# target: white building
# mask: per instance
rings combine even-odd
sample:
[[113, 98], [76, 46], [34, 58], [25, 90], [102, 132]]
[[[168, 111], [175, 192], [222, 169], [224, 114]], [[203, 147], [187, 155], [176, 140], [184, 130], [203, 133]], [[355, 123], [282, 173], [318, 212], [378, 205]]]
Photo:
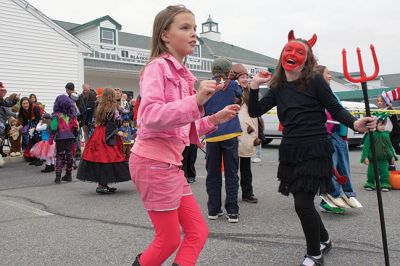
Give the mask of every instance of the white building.
[[[51, 112], [54, 99], [58, 95], [64, 93], [64, 87], [67, 82], [74, 82], [78, 92], [84, 82], [90, 84], [92, 88], [103, 87], [118, 87], [122, 89], [132, 97], [137, 97], [139, 90], [139, 73], [149, 59], [151, 37], [124, 32], [121, 25], [111, 17], [107, 15], [83, 24], [79, 24], [63, 21], [51, 20], [24, 0], [0, 0], [0, 35], [3, 39], [0, 43], [0, 79], [10, 92], [20, 92], [23, 97], [35, 92], [39, 101], [46, 104], [46, 111]], [[277, 63], [276, 59], [221, 41], [221, 34], [218, 29], [218, 24], [209, 17], [202, 26], [196, 49], [192, 55], [188, 57], [186, 63], [189, 68], [199, 80], [211, 78], [211, 65], [214, 59], [221, 56], [225, 57], [236, 63], [241, 63], [247, 67], [252, 76], [261, 69], [273, 69]], [[354, 89], [347, 86], [346, 82], [339, 78], [334, 78], [331, 84], [333, 91], [350, 91]]]
[[9, 92], [14, 92], [21, 93], [21, 96], [29, 96], [30, 92], [36, 94], [38, 99], [45, 104], [47, 111], [51, 111], [53, 102], [56, 96], [65, 92], [64, 85], [69, 81], [80, 84], [84, 81], [84, 56], [91, 52], [90, 47], [74, 36], [70, 34], [24, 0], [0, 0], [0, 79]]

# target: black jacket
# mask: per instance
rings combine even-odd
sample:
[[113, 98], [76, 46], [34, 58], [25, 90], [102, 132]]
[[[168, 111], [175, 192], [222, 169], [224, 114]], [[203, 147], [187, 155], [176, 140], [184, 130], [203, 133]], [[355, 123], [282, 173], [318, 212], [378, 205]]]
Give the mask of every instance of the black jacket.
[[80, 126], [88, 125], [92, 123], [94, 113], [96, 98], [96, 93], [94, 90], [90, 90], [89, 95], [86, 99], [84, 98], [83, 94], [80, 94], [78, 99], [76, 103], [80, 113], [81, 114], [77, 117], [79, 122]]

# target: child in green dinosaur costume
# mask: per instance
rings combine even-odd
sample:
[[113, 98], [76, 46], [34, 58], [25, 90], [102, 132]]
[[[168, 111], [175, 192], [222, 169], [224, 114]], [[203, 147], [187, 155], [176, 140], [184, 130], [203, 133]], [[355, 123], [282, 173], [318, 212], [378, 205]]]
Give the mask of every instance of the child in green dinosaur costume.
[[[388, 167], [390, 161], [393, 165], [397, 158], [390, 140], [390, 132], [385, 130], [386, 121], [390, 114], [380, 113], [375, 115], [378, 117], [377, 126], [377, 130], [372, 133], [374, 137], [378, 171], [380, 178], [380, 182], [382, 191], [387, 192], [391, 190], [391, 186], [389, 182], [389, 172]], [[363, 148], [360, 162], [368, 165], [367, 180], [363, 187], [367, 190], [375, 190], [375, 184], [373, 164], [369, 162], [373, 159], [372, 158], [369, 135], [371, 132], [365, 134], [363, 141]]]

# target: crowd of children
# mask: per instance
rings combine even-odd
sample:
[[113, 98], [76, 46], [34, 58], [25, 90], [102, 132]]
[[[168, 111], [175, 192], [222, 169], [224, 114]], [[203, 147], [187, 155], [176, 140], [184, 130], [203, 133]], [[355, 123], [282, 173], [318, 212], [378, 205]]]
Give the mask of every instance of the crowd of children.
[[[375, 183], [371, 161], [369, 134], [373, 134], [375, 138], [382, 191], [390, 191], [389, 170], [397, 159], [396, 152], [400, 152], [397, 119], [392, 116], [392, 134], [385, 129], [390, 114], [379, 112], [377, 121], [371, 117], [355, 118], [345, 109], [329, 87], [331, 77], [326, 67], [317, 65], [312, 49], [317, 39], [315, 35], [308, 41], [297, 38], [290, 32], [287, 44], [283, 48], [274, 75], [267, 71], [257, 72], [250, 84], [248, 71], [242, 64], [233, 64], [226, 58], [215, 58], [212, 67], [212, 79], [200, 81], [197, 91], [194, 87], [196, 79], [183, 62], [196, 46], [196, 28], [194, 14], [183, 6], [169, 6], [155, 16], [150, 59], [140, 75], [140, 95], [134, 108], [120, 89], [105, 88], [93, 91], [87, 83], [82, 86], [82, 95], [77, 95], [73, 82], [66, 83], [66, 94], [56, 97], [52, 114], [44, 113], [44, 105], [39, 102], [34, 94], [20, 99], [15, 93], [6, 98], [6, 88], [0, 83], [0, 155], [6, 155], [2, 149], [7, 134], [10, 146], [10, 157], [23, 155], [31, 164], [38, 166], [45, 162], [44, 172], [55, 172], [55, 183], [71, 182], [74, 164], [79, 155], [82, 136], [85, 143], [77, 173], [77, 179], [97, 183], [96, 193], [111, 194], [117, 190], [108, 184], [132, 180], [154, 226], [155, 238], [144, 251], [137, 255], [133, 265], [160, 265], [176, 251], [174, 265], [194, 265], [208, 237], [208, 228], [189, 184], [195, 181], [196, 173], [194, 166], [198, 147], [203, 148], [200, 137], [204, 135], [206, 144], [206, 182], [208, 219], [215, 220], [224, 215], [231, 224], [239, 222], [238, 192], [240, 186], [243, 202], [257, 203], [252, 184], [251, 158], [255, 157], [263, 135], [259, 117], [272, 108], [277, 107], [279, 119], [283, 127], [283, 136], [279, 149], [279, 164], [277, 176], [280, 182], [279, 192], [287, 196], [293, 194], [295, 211], [301, 223], [307, 244], [307, 252], [301, 265], [323, 265], [323, 256], [332, 246], [331, 239], [314, 205], [315, 194], [326, 194], [335, 207], [323, 199], [320, 205], [321, 210], [336, 213], [344, 213], [343, 205], [357, 205], [351, 181], [346, 133], [348, 127], [365, 133], [361, 162], [368, 165], [367, 181], [363, 187], [367, 190], [375, 190]], [[267, 82], [271, 89], [259, 100], [259, 86]], [[222, 166], [224, 170], [226, 198], [222, 206]], [[384, 93], [378, 100], [390, 107]], [[133, 110], [137, 119], [137, 128], [132, 126]], [[20, 108], [16, 114], [10, 109], [18, 103]], [[181, 241], [181, 228], [185, 235]], [[62, 177], [64, 165], [67, 169]]]

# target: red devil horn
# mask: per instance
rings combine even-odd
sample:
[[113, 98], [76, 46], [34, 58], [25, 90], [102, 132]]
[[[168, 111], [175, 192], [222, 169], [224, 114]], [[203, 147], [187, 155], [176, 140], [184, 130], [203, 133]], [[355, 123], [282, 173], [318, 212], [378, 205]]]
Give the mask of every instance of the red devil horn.
[[312, 38], [309, 40], [308, 41], [309, 46], [312, 48], [315, 44], [317, 40], [317, 38], [316, 34], [313, 34]]
[[294, 35], [294, 31], [292, 30], [291, 30], [288, 35], [288, 41], [295, 40], [296, 39]]

